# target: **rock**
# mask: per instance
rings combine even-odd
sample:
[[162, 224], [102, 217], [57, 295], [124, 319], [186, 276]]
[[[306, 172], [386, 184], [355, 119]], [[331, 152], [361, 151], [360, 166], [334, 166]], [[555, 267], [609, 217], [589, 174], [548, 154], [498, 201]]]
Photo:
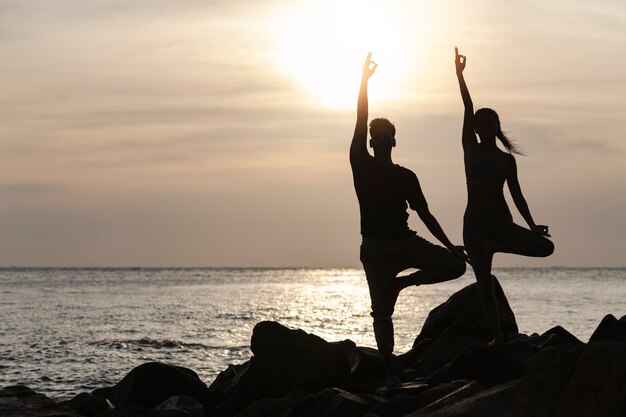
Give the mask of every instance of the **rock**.
[[376, 395], [384, 397], [392, 397], [398, 395], [409, 395], [416, 396], [429, 389], [431, 387], [425, 383], [412, 382], [407, 383], [403, 383], [396, 387], [388, 387], [384, 386], [377, 389], [375, 392]]
[[[382, 385], [386, 383], [386, 377], [383, 363], [380, 357], [378, 350], [366, 347], [357, 347], [348, 353], [350, 363], [352, 378], [352, 385], [351, 392], [364, 393], [372, 393]], [[420, 347], [412, 349], [405, 353], [394, 357], [394, 364], [401, 380], [409, 382], [413, 381], [418, 377], [422, 376], [420, 372], [412, 369], [405, 369], [407, 364], [413, 363], [423, 352], [421, 348], [427, 346], [427, 342], [420, 344]]]
[[61, 404], [58, 404], [48, 397], [43, 394], [37, 393], [25, 386], [21, 385], [10, 386], [0, 389], [0, 415], [3, 417], [80, 417], [75, 411]]
[[[426, 320], [419, 335], [413, 343], [416, 348], [424, 339], [433, 339], [430, 348], [410, 367], [422, 369], [427, 372], [435, 371], [451, 361], [468, 346], [475, 343], [487, 343], [492, 340], [492, 333], [484, 315], [478, 292], [477, 284], [473, 283], [452, 295], [447, 301], [431, 311]], [[514, 315], [498, 281], [494, 278], [494, 291], [496, 298], [502, 330], [506, 334], [516, 334], [518, 330]]]
[[[274, 322], [260, 322], [254, 327], [251, 348], [254, 354], [245, 370], [237, 378], [235, 399], [247, 398], [254, 399], [282, 397], [292, 390], [303, 389], [313, 393], [328, 387], [348, 388], [352, 382], [348, 353], [355, 348], [355, 344], [348, 340], [341, 342], [330, 343], [317, 336], [298, 330], [293, 330]], [[220, 387], [212, 385], [212, 389], [219, 391]]]
[[250, 361], [246, 361], [244, 364], [236, 365], [229, 365], [226, 370], [220, 372], [216, 378], [209, 387], [209, 389], [212, 393], [216, 405], [221, 405], [233, 401], [237, 398], [239, 380], [244, 374], [250, 365]]
[[[236, 417], [258, 417], [262, 416], [281, 417], [288, 417], [291, 415], [292, 409], [296, 399], [292, 398], [282, 398], [278, 399], [262, 399], [256, 401], [240, 413], [234, 414]], [[233, 414], [226, 414], [224, 415], [232, 416]]]
[[618, 320], [612, 315], [610, 314], [605, 316], [590, 338], [589, 343], [601, 341], [626, 341], [626, 316], [624, 316]]
[[471, 382], [464, 381], [451, 384], [449, 386], [443, 385], [443, 389], [437, 389], [433, 388], [434, 391], [428, 390], [421, 395], [420, 402], [419, 411], [423, 409], [428, 409], [432, 411], [441, 409], [446, 406], [460, 401], [483, 391], [485, 389], [478, 383], [473, 381]]
[[[420, 409], [449, 395], [468, 385], [470, 381], [455, 381], [450, 383], [444, 383], [430, 388], [418, 395], [411, 395], [404, 393], [396, 395], [383, 401], [379, 404], [371, 408], [364, 417], [391, 417], [402, 416]], [[477, 383], [473, 388], [479, 389]]]
[[95, 396], [89, 393], [82, 393], [77, 395], [70, 400], [61, 403], [74, 410], [78, 413], [87, 417], [97, 416], [96, 415], [111, 408], [107, 400]]
[[113, 387], [94, 390], [93, 395], [98, 398], [108, 400], [117, 408], [127, 405], [136, 405], [150, 409], [155, 407], [172, 396], [181, 395], [191, 396], [205, 407], [207, 415], [212, 415], [214, 408], [212, 393], [200, 379], [194, 371], [186, 368], [154, 362], [150, 362], [138, 366], [132, 370], [119, 382]]
[[511, 415], [513, 404], [518, 388], [518, 381], [514, 381], [508, 383], [496, 386], [467, 395], [460, 398], [453, 393], [439, 401], [433, 403], [418, 411], [406, 415], [406, 417], [471, 417], [475, 416], [486, 417], [506, 417]]
[[361, 417], [371, 405], [367, 400], [351, 393], [337, 388], [327, 388], [315, 394], [299, 399], [294, 403], [292, 413], [288, 416], [293, 417], [317, 417], [321, 416], [328, 417]]
[[189, 417], [189, 414], [181, 410], [159, 410], [146, 408], [133, 404], [129, 404], [102, 412], [96, 415], [99, 417]]
[[461, 379], [477, 381], [483, 386], [488, 388], [521, 378], [525, 364], [507, 352], [505, 347], [498, 345], [472, 345], [464, 351], [451, 363], [449, 367], [445, 368], [437, 380], [440, 382], [449, 382]]
[[343, 390], [336, 388], [328, 388], [317, 393], [308, 395], [299, 399], [293, 398], [267, 399], [257, 400], [242, 412], [235, 414], [238, 417], [258, 417], [262, 416], [281, 417], [361, 417], [370, 405], [368, 401], [360, 397]]
[[353, 383], [363, 383], [375, 380], [382, 380], [386, 379], [384, 366], [379, 354], [378, 350], [366, 347], [357, 347], [350, 351], [348, 355]]
[[586, 345], [574, 345], [545, 349], [533, 357], [528, 364], [521, 380], [516, 402], [517, 416], [531, 417], [548, 416], [561, 417], [622, 416], [626, 415], [626, 343], [622, 342], [597, 342]]
[[535, 339], [532, 343], [540, 349], [548, 347], [560, 346], [565, 345], [572, 344], [576, 344], [580, 345], [584, 343], [573, 335], [567, 330], [560, 326], [556, 326], [546, 331], [542, 336], [547, 340], [540, 343]]
[[205, 410], [204, 406], [200, 403], [194, 397], [184, 396], [173, 396], [169, 398], [160, 404], [155, 407], [155, 410], [179, 410], [183, 411], [189, 415], [189, 417], [205, 417]]

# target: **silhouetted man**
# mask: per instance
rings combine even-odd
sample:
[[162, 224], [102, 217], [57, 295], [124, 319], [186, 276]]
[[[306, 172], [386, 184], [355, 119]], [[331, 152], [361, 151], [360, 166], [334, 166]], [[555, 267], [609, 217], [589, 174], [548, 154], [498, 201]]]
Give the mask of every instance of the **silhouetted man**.
[[[391, 157], [392, 148], [396, 146], [394, 125], [388, 120], [380, 118], [372, 120], [370, 124], [371, 145], [375, 156], [370, 155], [367, 149], [368, 98], [367, 93], [368, 80], [375, 72], [377, 64], [372, 61], [370, 52], [364, 63], [358, 103], [356, 127], [350, 149], [350, 158], [355, 188], [360, 208], [362, 243], [360, 253], [370, 291], [374, 332], [379, 352], [385, 366], [388, 385], [398, 385], [400, 381], [393, 365], [394, 334], [392, 316], [399, 292], [408, 286], [437, 283], [460, 277], [465, 271], [466, 256], [462, 247], [456, 247], [451, 243], [435, 218], [430, 212], [416, 175], [410, 170], [393, 163]], [[415, 210], [428, 229], [447, 249], [431, 243], [420, 237], [408, 227], [407, 203], [410, 208]], [[420, 270], [407, 276], [397, 277], [400, 272], [413, 267]]]

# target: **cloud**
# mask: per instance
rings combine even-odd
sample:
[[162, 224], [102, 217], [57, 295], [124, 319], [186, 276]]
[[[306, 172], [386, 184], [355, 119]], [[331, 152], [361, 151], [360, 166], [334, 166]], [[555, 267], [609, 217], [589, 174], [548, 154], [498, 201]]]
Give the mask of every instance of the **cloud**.
[[48, 183], [5, 183], [0, 185], [0, 198], [4, 198], [27, 197], [39, 195], [51, 192], [60, 189], [56, 185]]
[[[311, 94], [278, 68], [280, 58], [267, 28], [275, 25], [280, 1], [268, 3], [193, 0], [178, 2], [160, 0], [75, 2], [34, 0], [25, 2], [0, 2], [0, 77], [3, 89], [0, 105], [1, 226], [1, 262], [74, 264], [291, 265], [358, 264], [358, 209], [351, 182], [347, 151], [354, 126], [355, 108], [339, 111], [311, 105]], [[623, 6], [614, 2], [589, 5], [578, 2], [465, 3], [458, 1], [431, 7], [437, 21], [421, 34], [425, 50], [407, 52], [416, 66], [391, 101], [370, 100], [370, 115], [386, 115], [397, 122], [399, 137], [394, 160], [418, 172], [436, 215], [455, 238], [459, 237], [466, 195], [460, 141], [462, 109], [450, 55], [455, 42], [470, 56], [467, 78], [476, 104], [492, 106], [501, 113], [504, 128], [529, 154], [519, 160], [520, 172], [533, 213], [555, 219], [555, 230], [594, 224], [593, 238], [601, 248], [602, 234], [611, 225], [624, 228], [618, 210], [606, 210], [594, 203], [582, 214], [566, 216], [567, 207], [592, 194], [596, 201], [609, 201], [626, 177], [623, 166], [624, 60], [615, 50], [623, 36]], [[544, 262], [562, 264], [576, 263], [566, 242], [558, 254]], [[390, 76], [382, 62], [376, 77]], [[553, 24], [556, 13], [563, 13], [565, 23]], [[536, 261], [516, 257], [512, 264]], [[353, 83], [356, 102], [358, 72]], [[567, 240], [575, 240], [574, 231], [568, 231]]]

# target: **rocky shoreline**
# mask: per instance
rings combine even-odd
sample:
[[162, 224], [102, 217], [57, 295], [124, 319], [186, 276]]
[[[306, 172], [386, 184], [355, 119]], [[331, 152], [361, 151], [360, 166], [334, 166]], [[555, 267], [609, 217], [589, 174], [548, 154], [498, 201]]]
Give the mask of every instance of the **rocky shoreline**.
[[69, 401], [57, 402], [24, 386], [0, 388], [0, 415], [8, 417], [133, 417], [137, 416], [172, 417], [176, 416], [303, 417], [313, 416], [354, 417], [406, 417], [481, 416], [489, 417], [580, 416], [626, 416], [626, 315], [620, 319], [608, 314], [600, 323], [588, 342], [584, 343], [559, 325], [542, 334], [520, 334], [512, 311], [500, 286], [496, 283], [496, 295], [503, 329], [508, 336], [506, 344], [488, 345], [491, 335], [479, 302], [476, 284], [469, 285], [453, 295], [429, 314], [411, 350], [395, 357], [404, 384], [393, 388], [385, 387], [384, 371], [376, 350], [357, 346], [351, 341], [328, 342], [302, 330], [290, 329], [275, 322], [260, 322], [255, 326], [251, 339], [252, 359], [242, 364], [230, 365], [208, 386], [190, 369], [154, 362], [143, 364], [133, 369], [116, 385], [77, 395]]

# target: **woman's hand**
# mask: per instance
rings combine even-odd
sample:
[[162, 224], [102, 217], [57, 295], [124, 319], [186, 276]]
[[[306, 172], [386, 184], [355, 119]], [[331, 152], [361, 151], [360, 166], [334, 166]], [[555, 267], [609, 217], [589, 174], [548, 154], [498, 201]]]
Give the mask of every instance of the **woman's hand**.
[[459, 55], [457, 46], [456, 48], [455, 46], [455, 62], [456, 70], [457, 74], [458, 74], [462, 73], [465, 67], [467, 61], [466, 56], [462, 55]]
[[546, 225], [535, 225], [531, 227], [531, 230], [545, 237], [551, 237], [551, 236], [548, 232], [548, 226]]
[[373, 61], [371, 60], [372, 52], [368, 52], [367, 56], [363, 65], [363, 79], [369, 79], [374, 73], [377, 67], [377, 64]]

